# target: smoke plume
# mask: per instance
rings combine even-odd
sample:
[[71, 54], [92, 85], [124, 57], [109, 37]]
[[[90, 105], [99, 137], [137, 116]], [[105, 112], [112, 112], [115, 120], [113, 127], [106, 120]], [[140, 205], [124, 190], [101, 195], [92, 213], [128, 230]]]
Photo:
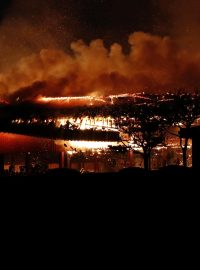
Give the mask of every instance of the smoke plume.
[[[61, 0], [56, 5], [56, 0], [45, 0], [41, 1], [37, 0], [31, 0], [27, 1], [21, 0], [12, 0], [8, 1], [11, 2], [0, 19], [0, 72], [4, 72], [8, 70], [22, 58], [30, 55], [34, 53], [39, 53], [43, 48], [48, 49], [52, 48], [66, 50], [67, 45], [73, 38], [74, 25], [76, 25], [75, 20], [70, 13], [70, 9], [62, 10], [62, 4], [60, 8], [58, 4], [66, 1]], [[67, 9], [67, 4], [65, 4], [65, 5]]]
[[103, 95], [130, 92], [146, 91], [153, 92], [159, 92], [181, 89], [185, 89], [188, 91], [193, 91], [200, 88], [200, 54], [189, 50], [181, 49], [178, 44], [168, 37], [163, 37], [155, 36], [141, 32], [137, 32], [129, 35], [130, 53], [125, 55], [120, 44], [114, 43], [108, 50], [104, 45], [102, 39], [94, 40], [88, 45], [80, 40], [71, 44], [71, 54], [67, 54], [59, 50], [41, 50], [40, 54], [35, 54], [21, 59], [17, 64], [10, 72], [0, 74], [0, 87], [1, 95], [9, 95], [14, 97], [31, 98], [41, 95], [50, 96], [72, 96], [94, 94]]
[[[199, 18], [200, 2], [196, 0], [176, 0], [172, 1], [164, 0], [149, 0], [156, 5], [154, 9], [161, 15], [154, 16], [159, 19], [157, 24], [153, 26], [159, 34], [153, 29], [151, 34], [140, 31], [136, 31], [130, 35], [127, 42], [129, 50], [125, 50], [120, 43], [113, 43], [109, 48], [110, 40], [94, 39], [88, 44], [82, 40], [70, 43], [76, 35], [75, 31], [81, 24], [68, 6], [75, 1], [59, 1], [61, 7], [65, 6], [65, 12], [61, 10], [57, 1], [51, 0], [38, 1], [34, 0], [25, 1], [21, 0], [15, 0], [7, 11], [6, 18], [0, 22], [0, 96], [4, 98], [17, 99], [33, 98], [41, 95], [50, 96], [105, 95], [129, 92], [131, 93], [143, 91], [148, 92], [156, 92], [174, 91], [182, 89], [186, 91], [196, 91], [200, 89], [200, 23]], [[118, 7], [121, 7], [121, 1], [116, 1]], [[71, 43], [71, 50], [67, 47]], [[116, 8], [116, 4], [111, 7]]]
[[200, 42], [200, 19], [199, 15], [200, 9], [200, 0], [175, 0], [171, 1], [167, 0], [161, 0], [159, 4], [163, 14], [164, 14], [168, 21], [167, 26], [165, 24], [165, 29], [168, 28], [167, 32], [169, 33], [171, 37], [177, 41], [183, 48], [195, 50], [199, 50]]

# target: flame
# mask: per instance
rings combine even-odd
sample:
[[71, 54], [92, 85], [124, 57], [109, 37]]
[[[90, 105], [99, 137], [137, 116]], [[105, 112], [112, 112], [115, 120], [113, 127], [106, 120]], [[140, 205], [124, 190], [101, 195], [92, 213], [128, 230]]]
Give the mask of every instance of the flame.
[[75, 96], [77, 97], [38, 97], [37, 100], [39, 102], [47, 102], [58, 101], [62, 101], [69, 102], [75, 100], [75, 101], [78, 100], [92, 101], [96, 101], [104, 103], [107, 102], [102, 98], [98, 98], [91, 96], [77, 96], [79, 97]]
[[68, 142], [70, 147], [72, 147], [72, 149], [83, 149], [81, 150], [86, 149], [105, 149], [109, 148], [110, 145], [115, 146], [119, 145], [118, 144], [117, 142], [107, 142], [91, 141], [71, 141], [69, 142]]
[[46, 104], [50, 103], [51, 105], [60, 106], [81, 106], [86, 105], [90, 106], [97, 105], [102, 105], [106, 103], [106, 99], [105, 101], [104, 98], [100, 97], [88, 96], [81, 96], [63, 97], [52, 97], [38, 96], [40, 97], [36, 98], [36, 102], [40, 103], [44, 103]]
[[116, 100], [120, 99], [121, 98], [127, 98], [127, 100], [131, 99], [135, 100], [136, 99], [143, 101], [148, 101], [152, 100], [150, 98], [145, 96], [145, 93], [135, 93], [133, 94], [127, 93], [123, 94], [114, 95], [102, 96], [74, 96], [58, 97], [54, 97], [38, 96], [35, 100], [35, 102], [49, 104], [47, 103], [54, 104], [57, 106], [63, 106], [61, 105], [72, 106], [84, 105], [93, 106], [109, 104], [114, 104]]
[[0, 98], [0, 104], [9, 104], [9, 102], [5, 100]]
[[70, 126], [74, 126], [82, 130], [91, 129], [100, 130], [104, 130], [109, 131], [107, 130], [117, 131], [117, 128], [116, 128], [114, 119], [110, 117], [100, 117], [102, 116], [92, 118], [85, 116], [86, 117], [78, 118], [67, 117], [57, 118], [56, 120], [56, 124], [59, 128], [62, 124], [62, 126], [65, 126], [68, 121], [70, 125]]
[[[118, 130], [115, 124], [114, 118], [110, 117], [103, 117], [99, 116], [91, 118], [87, 116], [83, 117], [79, 117], [77, 118], [69, 117], [58, 117], [56, 120], [51, 118], [45, 119], [44, 122], [45, 124], [49, 123], [53, 121], [55, 123], [56, 127], [66, 126], [67, 122], [69, 125], [68, 129], [69, 128], [73, 128], [83, 130], [91, 129], [96, 130], [115, 131], [117, 132]], [[36, 123], [42, 121], [39, 119], [34, 118], [26, 121], [26, 122], [27, 124], [31, 124]], [[12, 120], [12, 123], [17, 124], [21, 124], [25, 122], [25, 121], [26, 120], [24, 120], [20, 118], [18, 119]]]

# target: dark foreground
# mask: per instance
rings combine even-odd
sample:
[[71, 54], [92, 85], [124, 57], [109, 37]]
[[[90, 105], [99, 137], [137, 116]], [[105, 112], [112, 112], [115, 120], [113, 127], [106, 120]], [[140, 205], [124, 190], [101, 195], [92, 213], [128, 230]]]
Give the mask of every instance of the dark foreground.
[[172, 179], [179, 182], [185, 180], [199, 179], [199, 171], [190, 168], [186, 168], [178, 166], [170, 166], [166, 167], [156, 170], [147, 172], [143, 169], [139, 168], [127, 168], [115, 173], [80, 173], [79, 171], [68, 169], [58, 169], [50, 170], [45, 173], [41, 174], [19, 175], [8, 176], [4, 175], [0, 177], [0, 184], [36, 184], [40, 185], [45, 184], [65, 184], [74, 182], [79, 181], [83, 181], [92, 180], [92, 182], [99, 181], [110, 183], [114, 181], [118, 181], [123, 182], [125, 181], [138, 182], [141, 180], [157, 180], [161, 181], [166, 180], [171, 181]]

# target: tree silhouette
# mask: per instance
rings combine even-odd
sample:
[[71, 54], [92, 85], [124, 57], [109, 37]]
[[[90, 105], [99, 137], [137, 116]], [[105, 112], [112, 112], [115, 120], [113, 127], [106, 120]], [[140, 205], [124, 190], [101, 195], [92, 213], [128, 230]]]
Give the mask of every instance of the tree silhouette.
[[165, 116], [171, 124], [171, 125], [175, 126], [179, 128], [179, 132], [176, 134], [168, 130], [169, 133], [178, 137], [179, 137], [181, 150], [182, 150], [183, 162], [183, 166], [187, 167], [187, 154], [189, 137], [187, 135], [184, 139], [180, 134], [180, 130], [181, 128], [185, 128], [189, 130], [200, 115], [200, 96], [197, 94], [182, 94], [174, 96], [174, 100], [170, 104], [165, 104], [165, 108], [167, 105], [167, 109], [165, 109]]
[[150, 161], [151, 152], [153, 148], [160, 144], [164, 144], [167, 123], [159, 114], [159, 109], [156, 103], [149, 104], [135, 105], [130, 105], [123, 113], [121, 118], [117, 117], [117, 124], [123, 133], [127, 133], [129, 135], [130, 141], [133, 146], [134, 149], [136, 145], [138, 149], [133, 151], [136, 151], [142, 155], [144, 160], [144, 166], [145, 170], [150, 170], [151, 166]]

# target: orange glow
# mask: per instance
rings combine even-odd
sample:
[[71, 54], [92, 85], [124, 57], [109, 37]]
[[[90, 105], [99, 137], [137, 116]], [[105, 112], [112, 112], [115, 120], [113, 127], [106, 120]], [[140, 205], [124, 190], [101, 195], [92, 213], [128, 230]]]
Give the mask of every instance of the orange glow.
[[107, 149], [110, 145], [115, 146], [119, 145], [118, 142], [109, 142], [91, 141], [67, 141], [65, 144], [65, 141], [61, 140], [57, 140], [56, 143], [58, 145], [64, 146], [64, 144], [66, 145], [65, 150], [70, 153], [73, 153], [77, 151], [75, 150], [90, 150], [95, 149], [93, 150], [103, 149]]
[[88, 96], [84, 96], [62, 97], [45, 97], [41, 96], [36, 99], [36, 102], [43, 103], [49, 103], [54, 104], [58, 106], [64, 106], [62, 105], [71, 106], [78, 106], [87, 105], [91, 106], [96, 105], [102, 105], [107, 102], [101, 97]]
[[149, 98], [144, 96], [144, 93], [135, 93], [133, 94], [127, 93], [123, 94], [114, 95], [102, 96], [78, 96], [54, 97], [38, 96], [35, 101], [39, 103], [49, 104], [57, 106], [81, 106], [85, 105], [90, 106], [96, 106], [108, 104], [114, 104], [114, 103], [117, 99], [122, 98], [139, 99], [144, 101], [150, 100]]
[[7, 133], [0, 132], [0, 153], [10, 153], [29, 152], [42, 151], [59, 151], [60, 147], [61, 146], [56, 145], [54, 140], [42, 138], [39, 138], [31, 136], [21, 135], [17, 134]]
[[85, 116], [87, 117], [77, 118], [75, 119], [71, 117], [72, 118], [63, 117], [61, 118], [57, 118], [56, 123], [56, 124], [59, 128], [62, 124], [63, 126], [65, 125], [68, 120], [70, 124], [70, 125], [74, 125], [82, 130], [90, 129], [101, 130], [108, 130], [117, 131], [115, 124], [114, 119], [110, 117], [103, 117], [99, 116], [92, 118]]
[[70, 144], [73, 148], [88, 149], [105, 149], [109, 147], [109, 145], [118, 145], [118, 143], [116, 142], [102, 142], [94, 141], [96, 142], [92, 141], [71, 141]]
[[52, 101], [66, 101], [68, 102], [72, 100], [95, 100], [103, 102], [105, 102], [102, 98], [98, 98], [90, 96], [80, 96], [78, 97], [39, 97], [38, 100], [39, 101], [47, 102]]
[[0, 99], [0, 103], [4, 104], [8, 104], [10, 103], [5, 100], [1, 98]]
[[171, 90], [184, 89], [191, 92], [199, 88], [200, 67], [199, 54], [198, 50], [194, 50], [189, 46], [180, 46], [181, 42], [166, 36], [159, 36], [141, 32], [135, 32], [129, 35], [127, 44], [129, 53], [124, 53], [124, 49], [122, 45], [115, 42], [108, 47], [104, 45], [104, 41], [100, 39], [92, 40], [89, 44], [81, 40], [74, 41], [70, 45], [70, 54], [58, 49], [43, 49], [39, 52], [22, 58], [9, 70], [5, 69], [5, 73], [0, 73], [0, 92], [4, 95], [8, 95], [13, 100], [20, 99], [24, 100], [33, 98], [39, 95], [46, 96], [68, 96], [91, 95], [95, 93], [107, 96], [111, 94], [141, 91], [145, 90], [149, 93], [165, 92]]

